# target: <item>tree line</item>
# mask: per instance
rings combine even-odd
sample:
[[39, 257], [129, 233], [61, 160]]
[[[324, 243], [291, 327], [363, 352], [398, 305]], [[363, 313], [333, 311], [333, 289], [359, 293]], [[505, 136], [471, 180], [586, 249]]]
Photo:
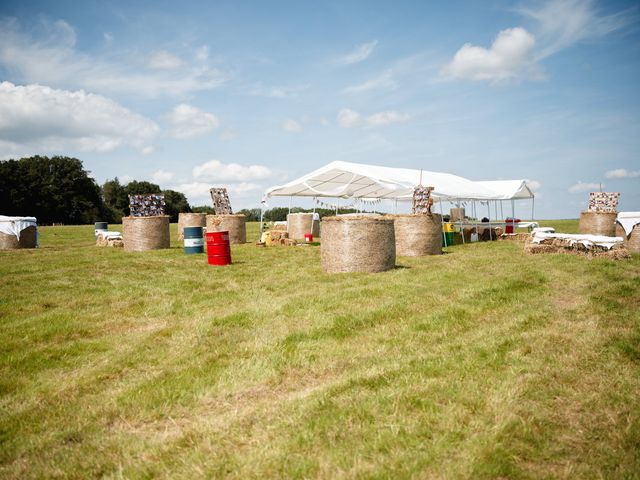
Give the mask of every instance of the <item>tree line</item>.
[[[33, 156], [16, 160], [0, 161], [0, 215], [17, 216], [35, 216], [41, 225], [57, 223], [70, 224], [87, 224], [102, 220], [111, 223], [120, 223], [123, 216], [129, 215], [129, 195], [142, 194], [165, 194], [165, 213], [171, 217], [171, 222], [178, 222], [178, 213], [187, 212], [214, 213], [213, 208], [208, 206], [191, 207], [183, 193], [168, 189], [162, 190], [159, 185], [145, 181], [132, 181], [122, 185], [117, 177], [100, 186], [84, 167], [80, 159], [63, 156]], [[264, 211], [263, 221], [285, 221], [290, 209], [282, 206]], [[259, 221], [261, 212], [259, 208], [241, 210], [236, 213], [247, 215], [247, 221]], [[315, 209], [322, 216], [334, 215], [335, 211], [328, 209]], [[309, 212], [313, 210], [293, 207], [291, 213]], [[353, 209], [339, 211], [343, 213], [355, 213]]]
[[184, 194], [171, 190], [162, 190], [159, 185], [144, 181], [133, 181], [123, 185], [119, 181], [117, 177], [106, 182], [101, 186], [92, 178], [79, 159], [63, 156], [33, 156], [16, 160], [0, 161], [0, 214], [11, 216], [35, 216], [42, 225], [57, 223], [70, 224], [86, 224], [98, 221], [106, 221], [110, 223], [120, 223], [123, 216], [129, 215], [129, 204], [128, 195], [152, 193], [163, 193], [165, 197], [165, 213], [170, 216], [172, 222], [176, 222], [180, 212], [190, 212], [191, 208]]

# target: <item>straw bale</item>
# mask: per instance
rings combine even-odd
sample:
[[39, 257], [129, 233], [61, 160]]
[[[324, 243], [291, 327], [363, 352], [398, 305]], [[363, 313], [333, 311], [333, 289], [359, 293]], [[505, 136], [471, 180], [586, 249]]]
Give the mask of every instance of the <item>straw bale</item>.
[[442, 254], [442, 216], [438, 214], [398, 214], [386, 216], [394, 221], [394, 230], [396, 251], [396, 255], [403, 256], [421, 256]]
[[27, 248], [36, 248], [37, 244], [37, 229], [35, 226], [31, 226], [24, 229], [20, 232], [20, 240], [17, 239], [15, 235], [0, 233], [0, 250], [20, 249]]
[[605, 212], [583, 211], [580, 216], [578, 232], [584, 234], [588, 234], [608, 236], [615, 236], [615, 227], [617, 214], [614, 212]]
[[163, 216], [141, 217], [123, 217], [122, 221], [123, 225], [123, 233], [124, 249], [127, 251], [143, 251], [168, 248], [170, 247], [169, 222], [170, 216], [164, 215]]
[[280, 230], [272, 230], [274, 229], [270, 230], [270, 234], [272, 242], [278, 242], [283, 239], [289, 239], [288, 232]]
[[450, 211], [450, 220], [448, 221], [452, 222], [463, 221], [465, 217], [465, 209], [463, 208], [451, 208]]
[[289, 233], [289, 237], [293, 239], [304, 239], [305, 233], [311, 233], [314, 238], [320, 237], [320, 224], [318, 220], [313, 220], [313, 213], [293, 213], [287, 215], [287, 229]]
[[325, 217], [323, 227], [323, 236], [321, 244], [321, 261], [324, 271], [328, 273], [351, 272], [366, 272], [373, 273], [394, 269], [396, 256], [396, 247], [394, 227], [394, 221], [384, 217], [360, 216]]
[[494, 228], [487, 227], [483, 227], [481, 222], [478, 227], [478, 233], [480, 241], [495, 241], [501, 236], [503, 232], [502, 228], [498, 227], [492, 227]]
[[228, 231], [230, 244], [242, 244], [246, 243], [246, 216], [242, 214], [224, 214], [220, 215], [206, 215], [206, 227], [208, 232]]
[[184, 239], [184, 227], [206, 227], [206, 213], [179, 213], [178, 220], [178, 232], [177, 237], [180, 242]]
[[531, 235], [530, 233], [520, 232], [521, 233], [517, 233], [509, 234], [505, 233], [501, 234], [498, 238], [499, 240], [514, 241], [526, 241]]
[[124, 247], [124, 243], [121, 236], [116, 237], [112, 236], [104, 235], [101, 233], [99, 233], [96, 239], [96, 246], [105, 247]]
[[532, 241], [533, 236], [525, 242], [524, 252], [528, 254], [550, 253], [569, 254], [574, 254], [586, 257], [590, 259], [597, 258], [605, 258], [613, 260], [620, 260], [630, 258], [629, 250], [622, 244], [615, 245], [610, 249], [595, 245], [590, 249], [579, 243], [572, 244], [562, 239], [554, 238], [546, 239], [537, 244]]
[[635, 225], [630, 235], [625, 237], [624, 229], [620, 228], [622, 231], [622, 235], [624, 238], [625, 245], [629, 251], [636, 253], [640, 253], [640, 225]]

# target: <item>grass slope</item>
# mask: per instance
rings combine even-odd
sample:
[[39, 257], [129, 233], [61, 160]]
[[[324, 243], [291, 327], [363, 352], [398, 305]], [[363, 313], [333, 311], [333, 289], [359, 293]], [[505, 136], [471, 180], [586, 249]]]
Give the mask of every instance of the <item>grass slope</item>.
[[[167, 477], [486, 478], [640, 478], [640, 258], [619, 262], [564, 255], [525, 256], [518, 242], [494, 242], [451, 247], [445, 255], [425, 258], [399, 258], [396, 270], [380, 274], [325, 275], [321, 272], [318, 247], [258, 249], [251, 244], [232, 248], [233, 266], [209, 268], [203, 255], [184, 256], [176, 241], [172, 224], [172, 249], [138, 254], [93, 246], [92, 227], [41, 227], [41, 249], [0, 253], [0, 478]], [[544, 222], [568, 232], [575, 228], [576, 221]], [[257, 238], [257, 225], [252, 224], [249, 237]]]

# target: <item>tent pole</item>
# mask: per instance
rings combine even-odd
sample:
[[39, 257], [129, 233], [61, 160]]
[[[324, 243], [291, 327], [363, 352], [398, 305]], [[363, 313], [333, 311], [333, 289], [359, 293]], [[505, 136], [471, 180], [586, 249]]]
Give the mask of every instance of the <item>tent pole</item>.
[[394, 212], [396, 214], [398, 213], [397, 209], [398, 211], [398, 201], [396, 197], [395, 201]]
[[511, 201], [512, 213], [512, 218], [515, 218], [515, 206], [513, 198]]
[[289, 215], [291, 213], [292, 201], [292, 196], [290, 196], [289, 206], [288, 211]]
[[[462, 244], [465, 244], [464, 237], [463, 220], [461, 217], [459, 220], [459, 226], [462, 240]], [[461, 201], [462, 200], [458, 199], [458, 210], [460, 214], [460, 209]]]
[[500, 200], [500, 211], [502, 220], [504, 220], [503, 206], [503, 202], [504, 201]]
[[531, 221], [534, 221], [534, 209], [535, 201], [535, 197], [532, 197], [532, 204], [531, 217]]
[[440, 209], [441, 215], [441, 229], [444, 242], [444, 246], [446, 247], [448, 246], [447, 241], [446, 235], [444, 232], [444, 220], [442, 204], [442, 200], [438, 201]]
[[487, 201], [489, 224], [489, 232], [490, 240], [492, 240], [492, 234], [491, 221], [490, 217], [491, 215], [490, 202], [488, 199]]

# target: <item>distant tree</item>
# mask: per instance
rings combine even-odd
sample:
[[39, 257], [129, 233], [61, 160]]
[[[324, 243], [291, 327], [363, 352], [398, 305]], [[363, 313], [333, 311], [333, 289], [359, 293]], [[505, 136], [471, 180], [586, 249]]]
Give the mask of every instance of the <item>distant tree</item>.
[[253, 221], [251, 222], [260, 221], [260, 215], [261, 211], [258, 207], [253, 209], [243, 209], [237, 212], [239, 214], [244, 214], [246, 217], [247, 221]]
[[161, 190], [159, 185], [151, 183], [147, 181], [138, 181], [134, 180], [125, 185], [125, 190], [127, 195], [152, 194], [160, 194]]
[[79, 224], [91, 223], [104, 216], [106, 211], [102, 198], [100, 188], [84, 169], [80, 159], [60, 156], [49, 157], [43, 156], [34, 156], [17, 160], [0, 161], [0, 213], [8, 215], [25, 216], [35, 216], [41, 224], [56, 223]]
[[209, 206], [194, 206], [196, 207], [191, 207], [192, 212], [197, 213], [214, 214], [215, 212], [213, 208]]
[[107, 212], [107, 216], [105, 220], [111, 223], [121, 223], [122, 218], [128, 210], [128, 198], [125, 187], [120, 184], [119, 180], [116, 176], [113, 180], [109, 180], [104, 183], [102, 187], [102, 192], [105, 205]]
[[170, 222], [178, 222], [178, 214], [186, 212], [188, 213], [192, 211], [185, 195], [179, 192], [171, 190], [164, 190], [163, 193], [165, 197], [165, 213], [171, 217]]

